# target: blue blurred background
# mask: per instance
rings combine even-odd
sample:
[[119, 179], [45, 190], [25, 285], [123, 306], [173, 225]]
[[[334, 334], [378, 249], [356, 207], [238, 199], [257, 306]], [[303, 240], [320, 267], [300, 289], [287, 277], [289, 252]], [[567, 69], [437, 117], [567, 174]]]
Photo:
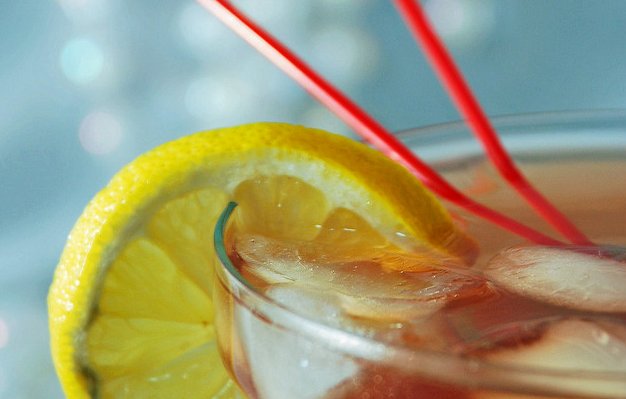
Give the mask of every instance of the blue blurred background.
[[[123, 164], [153, 146], [194, 131], [260, 120], [273, 120], [305, 124], [351, 135], [346, 127], [193, 1], [51, 0], [0, 0], [0, 279], [0, 398], [62, 398], [49, 357], [45, 299], [51, 276], [69, 230], [86, 203]], [[489, 115], [559, 110], [626, 107], [626, 2], [620, 0], [586, 1], [562, 0], [430, 0], [423, 3]], [[388, 0], [243, 0], [236, 2], [393, 131], [459, 119], [455, 111]]]

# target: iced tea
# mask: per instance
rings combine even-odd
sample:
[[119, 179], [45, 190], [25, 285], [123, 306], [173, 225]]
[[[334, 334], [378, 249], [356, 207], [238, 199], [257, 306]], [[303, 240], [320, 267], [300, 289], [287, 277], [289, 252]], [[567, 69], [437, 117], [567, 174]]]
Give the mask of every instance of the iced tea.
[[[354, 252], [342, 245], [361, 233], [351, 225], [321, 226], [341, 232], [335, 245], [317, 246], [239, 232], [232, 219], [220, 244], [225, 267], [218, 270], [216, 297], [218, 339], [226, 366], [248, 397], [264, 399], [364, 398], [493, 398], [626, 398], [626, 151], [626, 116], [619, 114], [530, 116], [495, 121], [502, 136], [527, 176], [598, 245], [593, 247], [542, 247], [531, 244], [456, 209], [450, 209], [480, 245], [478, 260], [471, 267], [432, 253], [406, 253], [389, 244]], [[400, 136], [471, 197], [549, 234], [549, 228], [499, 179], [461, 124], [413, 131]], [[397, 264], [416, 264], [412, 272], [403, 271]]]

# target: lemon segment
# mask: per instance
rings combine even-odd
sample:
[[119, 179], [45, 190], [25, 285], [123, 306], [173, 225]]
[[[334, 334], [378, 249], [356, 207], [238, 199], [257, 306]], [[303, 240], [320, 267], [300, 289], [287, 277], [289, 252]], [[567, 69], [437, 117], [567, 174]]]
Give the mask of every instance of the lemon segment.
[[213, 398], [217, 399], [226, 398], [245, 398], [230, 379], [225, 369], [216, 366], [221, 362], [215, 342], [206, 344], [160, 368], [150, 368], [150, 373], [134, 373], [124, 377], [105, 382], [100, 389], [101, 397], [121, 398], [126, 399], [179, 398]]
[[246, 230], [252, 233], [259, 233], [276, 238], [281, 238], [305, 241], [312, 240], [318, 234], [320, 225], [324, 222], [324, 218], [331, 206], [322, 192], [298, 178], [283, 176], [264, 176], [242, 182], [235, 191], [234, 198], [240, 207], [240, 220], [246, 226]]
[[[212, 236], [216, 219], [230, 199], [238, 202], [243, 225], [248, 233], [312, 243], [310, 256], [330, 242], [342, 242], [344, 247], [367, 249], [380, 245], [404, 251], [426, 252], [470, 262], [476, 250], [473, 242], [456, 225], [440, 203], [403, 168], [368, 147], [343, 137], [304, 127], [273, 123], [261, 123], [194, 134], [161, 146], [140, 157], [121, 170], [88, 205], [71, 232], [57, 268], [48, 298], [52, 356], [67, 398], [233, 398], [242, 397], [220, 361], [213, 322], [215, 314], [212, 298], [214, 285]], [[329, 253], [328, 257], [357, 256], [358, 251], [340, 253]], [[411, 267], [403, 263], [391, 267]]]

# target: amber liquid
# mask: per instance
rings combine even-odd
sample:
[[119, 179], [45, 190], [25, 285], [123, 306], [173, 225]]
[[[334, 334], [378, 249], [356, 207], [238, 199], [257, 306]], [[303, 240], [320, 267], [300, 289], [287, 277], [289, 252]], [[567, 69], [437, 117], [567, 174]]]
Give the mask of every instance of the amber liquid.
[[[535, 163], [523, 164], [525, 175], [583, 231], [595, 242], [626, 246], [626, 184], [621, 181], [626, 174], [626, 160], [565, 160], [558, 163]], [[455, 398], [540, 398], [532, 395], [490, 392], [456, 387], [403, 374], [397, 370], [373, 367], [365, 370], [359, 381], [349, 383], [330, 394], [329, 398], [350, 398], [379, 397], [436, 399]], [[553, 234], [550, 229], [496, 174], [490, 166], [483, 164], [466, 171], [448, 173], [447, 177], [455, 184], [476, 199], [546, 233]], [[484, 298], [473, 304], [453, 303], [450, 308], [459, 307], [476, 314], [474, 321], [493, 322], [497, 320], [504, 324], [513, 314], [518, 320], [525, 314], [532, 317], [549, 316], [552, 311], [560, 312], [542, 304], [511, 295], [498, 298]], [[481, 246], [479, 265], [487, 261], [503, 248], [519, 244], [520, 239], [464, 212], [452, 209], [466, 221], [468, 230], [472, 236], [477, 238]], [[534, 338], [532, 334], [512, 341], [503, 341], [501, 345], [521, 345], [530, 344]]]
[[[626, 173], [626, 160], [622, 154], [620, 159], [612, 157], [604, 160], [567, 158], [554, 162], [547, 161], [519, 163], [525, 174], [531, 182], [594, 242], [603, 244], [626, 245], [626, 185], [622, 182]], [[467, 171], [453, 171], [446, 175], [456, 186], [461, 188], [473, 198], [526, 224], [562, 240], [514, 191], [486, 164], [480, 164]], [[481, 246], [482, 259], [490, 258], [501, 249], [520, 243], [520, 239], [496, 227], [462, 211], [458, 211], [465, 223], [470, 234], [477, 238]]]
[[[411, 329], [396, 329], [392, 332], [384, 326], [373, 335], [382, 341], [389, 340], [417, 350], [424, 346], [437, 349], [437, 340], [448, 334], [440, 349], [461, 355], [481, 357], [483, 353], [529, 345], [539, 338], [552, 319], [571, 315], [585, 317], [581, 312], [543, 303], [504, 291], [487, 283], [476, 285], [449, 301], [429, 321], [434, 329], [431, 334], [413, 334]], [[532, 182], [596, 243], [626, 246], [626, 184], [622, 181], [626, 175], [626, 159], [587, 160], [583, 159], [564, 159], [557, 162], [536, 162], [522, 163], [523, 169]], [[370, 361], [356, 359], [359, 371], [327, 391], [324, 397], [329, 399], [418, 398], [430, 399], [465, 398], [515, 399], [532, 398], [574, 398], [579, 396], [545, 392], [539, 395], [531, 392], [503, 392], [493, 387], [474, 387], [468, 382], [452, 383], [449, 378], [427, 377], [413, 371], [408, 372], [401, 367], [383, 366]], [[447, 171], [447, 177], [475, 199], [547, 233], [554, 235], [550, 228], [499, 178], [487, 164], [480, 163], [468, 168], [466, 164], [460, 171], [453, 170]], [[272, 399], [260, 393], [250, 368], [245, 340], [235, 326], [233, 311], [239, 305], [222, 285], [219, 296], [225, 305], [216, 317], [224, 319], [219, 324], [233, 329], [220, 335], [222, 350], [229, 369], [250, 398]], [[479, 270], [501, 249], [525, 243], [519, 238], [457, 209], [451, 209], [468, 231], [479, 243], [481, 252], [475, 268]], [[614, 314], [611, 321], [626, 324], [626, 314]], [[457, 347], [450, 346], [450, 342], [458, 343]], [[278, 351], [289, 348], [274, 348]]]

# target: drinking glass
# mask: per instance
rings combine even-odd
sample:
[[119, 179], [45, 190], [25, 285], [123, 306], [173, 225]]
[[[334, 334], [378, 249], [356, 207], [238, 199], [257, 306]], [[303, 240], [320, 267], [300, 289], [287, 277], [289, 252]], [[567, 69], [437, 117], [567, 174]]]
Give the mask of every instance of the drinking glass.
[[[232, 263], [229, 243], [237, 232], [229, 226], [229, 216], [236, 211], [232, 203], [217, 224], [215, 238], [217, 257], [215, 297], [217, 335], [223, 359], [232, 376], [249, 398], [273, 399], [284, 398], [423, 398], [432, 399], [459, 398], [521, 399], [528, 398], [626, 398], [626, 341], [616, 350], [618, 367], [609, 371], [566, 369], [498, 363], [476, 356], [457, 355], [451, 352], [421, 349], [357, 334], [333, 323], [326, 323], [270, 298], [244, 277]], [[626, 111], [592, 111], [522, 115], [494, 118], [493, 122], [505, 145], [531, 181], [567, 215], [596, 243], [626, 246]], [[474, 199], [547, 233], [552, 233], [545, 223], [531, 211], [501, 179], [485, 159], [482, 149], [463, 123], [451, 123], [399, 132], [398, 137], [421, 157]], [[501, 249], [521, 244], [523, 240], [451, 206], [453, 215], [479, 243], [482, 252], [475, 267], [479, 269]], [[611, 315], [626, 331], [626, 315]]]

